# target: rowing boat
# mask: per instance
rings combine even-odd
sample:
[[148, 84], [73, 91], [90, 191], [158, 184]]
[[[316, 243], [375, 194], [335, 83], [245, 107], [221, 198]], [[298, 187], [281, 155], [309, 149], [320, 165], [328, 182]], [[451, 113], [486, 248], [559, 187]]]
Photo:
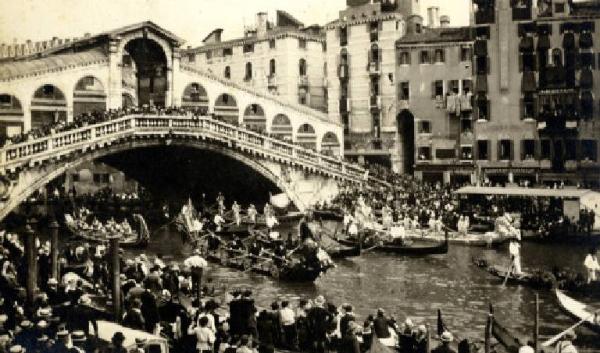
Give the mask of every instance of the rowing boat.
[[92, 243], [98, 243], [105, 244], [109, 242], [109, 236], [120, 235], [121, 237], [119, 244], [122, 248], [139, 249], [144, 248], [148, 245], [149, 239], [149, 232], [145, 221], [141, 215], [136, 214], [132, 217], [139, 223], [140, 232], [133, 230], [127, 234], [120, 233], [108, 234], [110, 233], [88, 228], [82, 228], [77, 223], [70, 215], [66, 214], [65, 217], [65, 226], [74, 240], [83, 240]]
[[589, 328], [598, 333], [600, 333], [600, 308], [594, 308], [591, 306], [574, 299], [565, 294], [560, 289], [555, 289], [555, 294], [560, 307], [564, 312], [578, 321], [582, 321]]
[[[505, 347], [508, 353], [518, 353], [520, 348], [527, 343], [527, 338], [517, 335], [504, 326], [492, 315], [492, 334], [496, 339], [499, 343]], [[493, 312], [492, 308], [490, 306], [490, 311]]]
[[[458, 245], [474, 247], [497, 248], [508, 242], [509, 238], [499, 235], [494, 232], [479, 233], [477, 232], [469, 232], [466, 234], [462, 234], [455, 231], [449, 232], [448, 243], [454, 245]], [[428, 230], [424, 230], [419, 233], [418, 231], [407, 231], [407, 239], [432, 242], [439, 242], [444, 241], [444, 236], [442, 232], [433, 232]]]
[[[418, 245], [414, 242], [410, 243], [406, 242], [399, 244], [390, 242], [378, 241], [373, 240], [373, 238], [369, 238], [366, 242], [363, 243], [363, 249], [372, 249], [375, 251], [403, 255], [412, 255], [416, 256], [423, 255], [446, 254], [448, 251], [448, 239], [446, 238], [443, 242], [434, 245], [426, 244], [422, 244]], [[337, 241], [344, 245], [352, 246], [356, 246], [361, 243], [357, 240], [349, 239], [337, 239]]]
[[325, 221], [342, 221], [344, 218], [344, 216], [340, 209], [324, 209], [320, 210], [311, 210], [312, 214], [315, 219], [319, 219]]

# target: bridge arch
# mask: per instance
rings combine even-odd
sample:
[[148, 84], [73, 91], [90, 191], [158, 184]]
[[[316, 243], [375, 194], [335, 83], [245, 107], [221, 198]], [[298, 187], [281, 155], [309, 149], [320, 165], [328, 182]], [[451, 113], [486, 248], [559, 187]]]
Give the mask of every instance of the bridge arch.
[[323, 136], [321, 143], [321, 153], [332, 156], [336, 156], [340, 155], [340, 151], [341, 145], [339, 140], [336, 134], [332, 132], [326, 132]]
[[303, 123], [298, 129], [296, 138], [298, 143], [304, 147], [315, 150], [317, 149], [317, 137], [315, 129], [312, 125], [308, 123]]
[[23, 131], [24, 123], [24, 112], [23, 107], [19, 99], [14, 95], [7, 93], [0, 93], [0, 116], [2, 116], [2, 120], [0, 123], [0, 139], [21, 133]]
[[204, 86], [197, 82], [192, 82], [187, 84], [183, 91], [182, 102], [182, 107], [194, 108], [198, 109], [202, 111], [208, 112], [209, 103], [209, 99], [208, 94]]
[[31, 129], [34, 130], [59, 121], [67, 121], [67, 102], [66, 97], [62, 90], [55, 85], [50, 83], [47, 83], [40, 86], [34, 91], [31, 103]]
[[262, 132], [266, 131], [266, 117], [265, 112], [262, 106], [258, 104], [254, 103], [247, 106], [244, 112], [243, 119], [243, 123], [248, 129]]
[[293, 129], [291, 121], [287, 115], [283, 114], [278, 114], [272, 119], [271, 129], [271, 133], [275, 136], [283, 140], [293, 141]]
[[78, 116], [84, 113], [92, 111], [105, 111], [107, 104], [107, 96], [104, 84], [97, 77], [90, 75], [86, 75], [78, 80], [74, 86], [73, 95], [73, 116]]
[[57, 158], [50, 162], [43, 163], [36, 166], [21, 170], [19, 178], [26, 180], [18, 182], [24, 187], [11, 194], [10, 198], [0, 208], [0, 220], [32, 194], [69, 170], [83, 163], [128, 150], [150, 147], [163, 146], [179, 146], [211, 151], [236, 160], [257, 172], [275, 185], [278, 189], [287, 194], [291, 201], [300, 208], [305, 206], [301, 198], [288, 183], [266, 165], [266, 159], [256, 158], [257, 156], [233, 149], [225, 148], [219, 143], [201, 139], [166, 139], [162, 137], [146, 138], [136, 139], [122, 139], [106, 145], [100, 148], [89, 149], [75, 157], [71, 155], [66, 158]]
[[224, 93], [219, 95], [215, 101], [214, 109], [214, 113], [215, 117], [231, 124], [239, 125], [239, 109], [238, 104], [236, 98], [232, 95]]

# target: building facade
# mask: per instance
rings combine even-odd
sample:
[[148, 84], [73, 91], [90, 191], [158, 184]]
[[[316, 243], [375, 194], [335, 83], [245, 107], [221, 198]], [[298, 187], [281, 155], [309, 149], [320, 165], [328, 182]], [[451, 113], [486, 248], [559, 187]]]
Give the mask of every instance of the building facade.
[[475, 112], [476, 118], [475, 128], [476, 142], [474, 155], [479, 172], [478, 179], [497, 184], [528, 182], [545, 183], [549, 185], [563, 182], [598, 187], [600, 166], [598, 162], [600, 131], [600, 114], [598, 107], [600, 68], [600, 41], [594, 36], [600, 23], [600, 10], [597, 1], [542, 0], [533, 2], [529, 0], [475, 0], [473, 9], [474, 35]]
[[325, 26], [327, 39], [327, 73], [329, 88], [328, 112], [331, 120], [343, 122], [345, 130], [345, 155], [351, 159], [370, 160], [389, 163], [397, 131], [395, 119], [395, 104], [396, 90], [394, 81], [395, 65], [395, 41], [405, 34], [405, 13], [418, 12], [418, 0], [396, 2], [392, 1], [348, 1], [346, 9], [340, 11], [339, 18]]
[[[293, 103], [297, 103], [326, 112], [327, 90], [327, 82], [325, 78], [325, 38], [321, 28], [317, 26], [306, 27], [290, 15], [282, 11], [277, 11], [277, 19], [274, 25], [269, 21], [265, 12], [256, 15], [256, 26], [245, 30], [244, 37], [227, 41], [221, 41], [222, 29], [216, 29], [205, 38], [203, 47], [189, 48], [182, 52], [182, 63], [208, 71], [261, 92], [269, 92]], [[250, 109], [249, 115], [261, 113]]]
[[422, 28], [422, 17], [413, 15], [407, 22], [407, 34], [396, 42], [396, 86], [397, 98], [395, 123], [398, 127], [398, 138], [392, 161], [401, 173], [415, 174], [419, 178], [431, 181], [469, 181], [473, 170], [473, 145], [474, 141], [472, 107], [473, 86], [471, 57], [472, 49], [471, 29], [467, 27], [449, 28], [447, 18], [443, 17], [441, 27]]

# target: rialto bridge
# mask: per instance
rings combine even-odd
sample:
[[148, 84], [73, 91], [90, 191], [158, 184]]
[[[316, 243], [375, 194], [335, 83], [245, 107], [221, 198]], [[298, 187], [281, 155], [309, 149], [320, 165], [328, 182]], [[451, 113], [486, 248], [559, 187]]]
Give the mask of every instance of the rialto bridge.
[[50, 45], [45, 49], [34, 52], [23, 46], [15, 58], [0, 61], [0, 133], [6, 136], [27, 132], [58, 121], [70, 122], [82, 113], [133, 106], [186, 107], [196, 109], [197, 115], [131, 114], [115, 119], [34, 138], [18, 143], [9, 143], [0, 149], [0, 220], [30, 194], [77, 164], [128, 149], [159, 145], [180, 145], [213, 150], [243, 162], [275, 183], [301, 210], [336, 195], [340, 180], [359, 182], [363, 180], [364, 170], [357, 166], [343, 162], [343, 128], [339, 123], [328, 121], [327, 115], [304, 106], [290, 103], [268, 93], [257, 92], [209, 73], [180, 65], [179, 48], [184, 41], [149, 21], [69, 42]]

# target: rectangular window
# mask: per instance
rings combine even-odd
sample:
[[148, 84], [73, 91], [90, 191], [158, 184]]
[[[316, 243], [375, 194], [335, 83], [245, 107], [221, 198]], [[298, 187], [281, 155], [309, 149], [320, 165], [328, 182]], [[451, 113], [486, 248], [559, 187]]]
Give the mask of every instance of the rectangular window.
[[212, 50], [210, 50], [206, 52], [206, 59], [208, 60], [212, 59]]
[[432, 98], [435, 99], [443, 99], [444, 93], [444, 81], [442, 80], [437, 80], [433, 82], [432, 94]]
[[498, 143], [499, 148], [498, 153], [498, 160], [504, 161], [511, 160], [512, 160], [512, 141], [510, 140], [500, 140]]
[[436, 159], [452, 159], [456, 158], [456, 153], [455, 149], [436, 149]]
[[597, 160], [597, 141], [593, 140], [583, 140], [581, 141], [582, 151], [582, 159], [585, 161], [592, 161], [596, 162]]
[[340, 46], [346, 46], [348, 43], [348, 28], [346, 27], [344, 27], [339, 29], [340, 42]]
[[540, 159], [545, 160], [550, 160], [551, 158], [551, 141], [547, 139], [543, 139], [540, 143], [541, 143], [540, 150]]
[[426, 120], [420, 120], [418, 124], [418, 132], [422, 134], [427, 134], [431, 133], [431, 122]]
[[269, 39], [269, 48], [271, 49], [275, 49], [276, 47], [276, 41], [275, 39], [271, 39], [270, 41]]
[[472, 51], [470, 47], [461, 47], [460, 52], [460, 61], [463, 62], [470, 62], [471, 60], [472, 55]]
[[423, 64], [430, 64], [431, 60], [430, 59], [430, 52], [426, 50], [424, 50], [420, 52], [420, 63]]
[[435, 63], [444, 63], [445, 61], [445, 50], [440, 48], [435, 50]]
[[473, 85], [472, 80], [468, 79], [464, 79], [466, 80], [462, 80], [462, 83], [463, 93], [466, 93], [464, 94], [471, 92], [472, 94], [473, 90]]
[[249, 53], [254, 52], [254, 44], [245, 44], [243, 47], [243, 53]]
[[400, 83], [399, 92], [399, 100], [406, 101], [408, 101], [410, 96], [410, 88], [408, 80]]
[[571, 139], [567, 139], [565, 145], [565, 154], [566, 160], [570, 160], [573, 161], [577, 160], [577, 140]]
[[489, 100], [486, 99], [488, 98], [484, 96], [482, 97], [478, 97], [476, 101], [476, 106], [478, 114], [478, 120], [482, 120], [489, 121], [490, 119], [490, 113]]
[[460, 157], [460, 159], [464, 161], [473, 159], [473, 147], [471, 146], [461, 146]]
[[418, 150], [418, 160], [423, 161], [431, 160], [431, 147], [419, 147]]
[[71, 181], [74, 182], [78, 182], [80, 181], [80, 177], [79, 173], [75, 173], [71, 174]]
[[188, 62], [192, 63], [195, 62], [196, 56], [194, 53], [189, 53], [188, 56]]
[[561, 14], [565, 12], [565, 4], [563, 3], [556, 3], [555, 6], [554, 10], [555, 14]]
[[534, 119], [535, 117], [535, 100], [533, 95], [531, 94], [525, 94], [522, 100], [522, 119]]
[[522, 141], [521, 159], [524, 160], [534, 160], [535, 158], [535, 140], [531, 139], [526, 139]]
[[480, 160], [489, 160], [489, 141], [487, 140], [478, 140], [477, 143], [477, 159]]
[[461, 119], [461, 133], [472, 133], [472, 120], [469, 118], [465, 118]]
[[300, 49], [306, 49], [307, 45], [307, 43], [306, 39], [301, 38], [299, 39], [298, 40], [298, 44]]
[[224, 48], [223, 51], [223, 56], [232, 56], [233, 54], [233, 48]]
[[450, 80], [448, 83], [448, 92], [451, 92], [457, 94], [459, 93], [459, 80]]
[[476, 74], [481, 75], [487, 75], [489, 72], [489, 57], [479, 56], [476, 59]]
[[400, 53], [399, 60], [399, 64], [402, 65], [410, 65], [410, 52], [406, 51], [404, 51]]

